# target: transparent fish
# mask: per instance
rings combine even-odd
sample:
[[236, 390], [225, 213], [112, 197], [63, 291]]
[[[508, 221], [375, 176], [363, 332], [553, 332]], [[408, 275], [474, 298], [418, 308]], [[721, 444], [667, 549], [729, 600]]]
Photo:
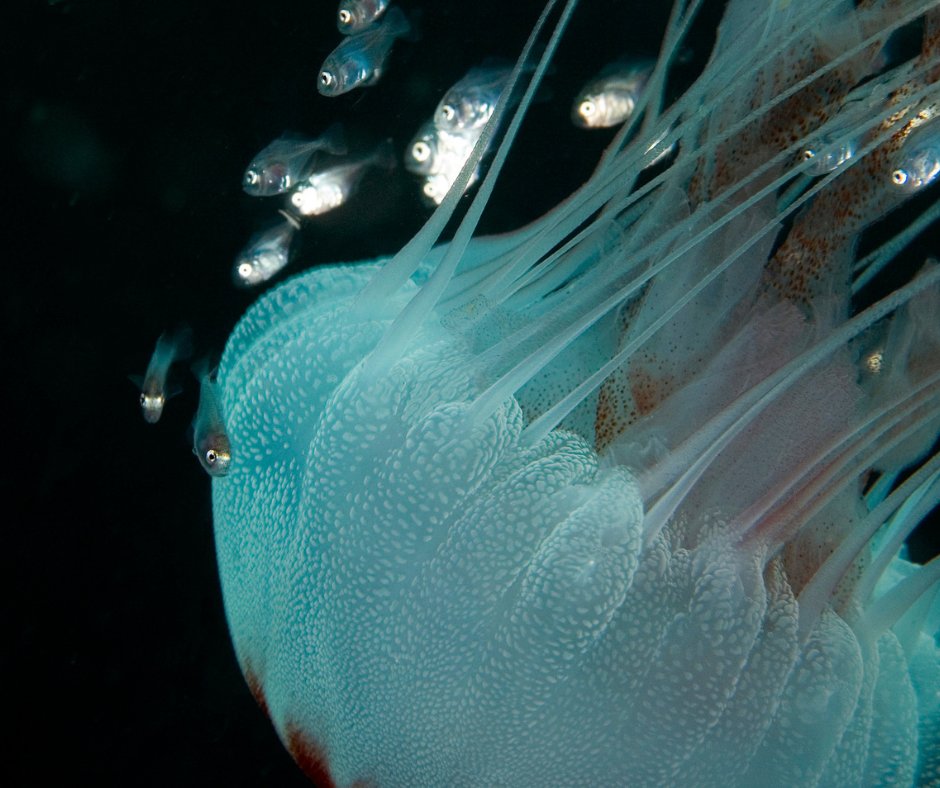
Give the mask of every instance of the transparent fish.
[[[405, 155], [405, 169], [413, 173], [424, 176], [421, 193], [431, 202], [436, 205], [440, 203], [456, 179], [461, 169], [472, 153], [473, 148], [480, 136], [483, 128], [471, 130], [461, 134], [455, 134], [440, 130], [432, 119], [425, 123], [410, 143]], [[479, 166], [474, 171], [467, 185], [468, 190], [479, 178]]]
[[802, 158], [806, 163], [806, 172], [811, 175], [822, 175], [833, 171], [847, 163], [855, 154], [857, 143], [852, 139], [832, 142], [825, 142], [804, 149], [801, 154]]
[[290, 197], [290, 203], [301, 216], [321, 215], [337, 208], [346, 203], [355, 190], [366, 170], [371, 167], [390, 169], [396, 165], [396, 159], [391, 142], [387, 141], [380, 145], [369, 155], [351, 159], [346, 162], [312, 174], [296, 188]]
[[[909, 192], [920, 190], [935, 181], [940, 173], [940, 121], [932, 120], [931, 125], [922, 131], [914, 132], [917, 136], [909, 142], [910, 150], [906, 150], [898, 165], [891, 173], [892, 183], [900, 189]], [[925, 112], [926, 120], [934, 117], [934, 112]]]
[[605, 128], [618, 125], [626, 121], [632, 114], [653, 68], [653, 62], [648, 60], [621, 60], [607, 66], [595, 77], [587, 83], [575, 100], [572, 109], [572, 120], [577, 125], [586, 128]]
[[345, 35], [358, 34], [371, 25], [383, 15], [389, 4], [388, 0], [341, 0], [337, 14], [337, 24], [339, 31]]
[[200, 373], [200, 399], [194, 423], [194, 440], [193, 451], [205, 471], [214, 477], [222, 477], [228, 473], [232, 457], [230, 444], [224, 421], [220, 396], [221, 392], [218, 384], [209, 370], [204, 367]]
[[290, 191], [305, 176], [308, 163], [316, 152], [323, 151], [331, 155], [345, 155], [346, 149], [342, 124], [337, 123], [332, 125], [323, 135], [315, 139], [294, 139], [287, 137], [280, 137], [264, 148], [251, 162], [245, 172], [242, 183], [244, 191], [252, 196], [271, 196]]
[[255, 235], [236, 259], [233, 270], [233, 279], [238, 286], [251, 287], [269, 280], [286, 266], [290, 259], [290, 248], [295, 233], [299, 226], [296, 219], [283, 212], [284, 221], [264, 232]]
[[439, 133], [433, 120], [429, 120], [423, 124], [407, 147], [404, 158], [404, 166], [407, 171], [420, 175], [427, 175], [435, 173], [439, 164]]
[[344, 39], [339, 45], [325, 60], [319, 74], [318, 89], [323, 96], [337, 96], [359, 87], [371, 86], [381, 78], [388, 56], [396, 38], [403, 37], [410, 33], [411, 25], [403, 12], [397, 8], [391, 8], [382, 19], [362, 32]]
[[[897, 78], [897, 72], [889, 72], [873, 78], [854, 90], [849, 91], [835, 115], [827, 120], [812, 143], [801, 150], [799, 157], [805, 164], [805, 173], [813, 177], [827, 174], [849, 163], [856, 155], [863, 138], [856, 131], [865, 121], [882, 112], [889, 102], [887, 86], [893, 78]], [[880, 52], [872, 61], [883, 68], [884, 58]]]
[[177, 392], [168, 388], [168, 376], [173, 363], [187, 359], [192, 351], [192, 341], [190, 329], [184, 327], [173, 333], [164, 332], [159, 337], [144, 376], [131, 376], [131, 380], [140, 387], [140, 404], [143, 417], [149, 423], [156, 423], [160, 420], [166, 401]]
[[460, 80], [449, 89], [439, 103], [434, 116], [434, 122], [438, 129], [453, 134], [464, 134], [482, 129], [491, 116], [502, 92], [506, 85], [512, 70], [511, 66], [482, 66], [473, 68]]

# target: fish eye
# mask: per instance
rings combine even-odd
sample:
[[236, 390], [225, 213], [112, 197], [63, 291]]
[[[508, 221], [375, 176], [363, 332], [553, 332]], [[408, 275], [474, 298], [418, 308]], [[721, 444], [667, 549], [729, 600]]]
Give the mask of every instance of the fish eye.
[[258, 183], [260, 179], [258, 173], [253, 170], [248, 170], [245, 175], [245, 182], [249, 185], [254, 185]]
[[320, 80], [321, 84], [325, 87], [330, 87], [335, 81], [334, 77], [331, 72], [323, 70], [320, 74]]
[[146, 404], [146, 396], [143, 392], [140, 395], [140, 403], [142, 406]]
[[907, 173], [904, 169], [897, 169], [892, 172], [891, 178], [892, 182], [896, 185], [901, 186], [905, 185], [909, 181], [909, 177]]
[[345, 9], [341, 9], [338, 13], [338, 17], [339, 23], [343, 25], [347, 25], [351, 23], [352, 19], [352, 15], [349, 10]]
[[412, 150], [412, 155], [415, 160], [419, 162], [425, 162], [430, 156], [430, 146], [426, 143], [422, 141], [414, 143]]
[[244, 279], [248, 278], [252, 272], [252, 267], [248, 261], [239, 264], [237, 271], [240, 277]]
[[811, 149], [805, 149], [802, 153], [801, 157], [803, 161], [808, 161], [812, 159], [816, 156], [815, 152]]
[[582, 101], [579, 107], [579, 111], [583, 117], [589, 117], [594, 114], [596, 109], [593, 101], [589, 100], [584, 100], [586, 101]]
[[441, 107], [441, 114], [445, 121], [449, 121], [453, 120], [456, 115], [456, 110], [452, 105], [446, 104]]
[[218, 455], [216, 451], [212, 449], [206, 450], [205, 456], [206, 462], [210, 465], [214, 465], [218, 459]]

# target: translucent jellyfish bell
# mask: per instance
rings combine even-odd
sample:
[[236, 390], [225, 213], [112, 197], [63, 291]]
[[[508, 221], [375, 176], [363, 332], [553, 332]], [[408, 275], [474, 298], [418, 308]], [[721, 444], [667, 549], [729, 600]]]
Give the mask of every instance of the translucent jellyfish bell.
[[[539, 21], [518, 63], [548, 40], [531, 78], [517, 65], [476, 147], [425, 226], [394, 258], [316, 268], [271, 290], [244, 315], [229, 340], [212, 390], [231, 451], [227, 474], [212, 479], [217, 551], [227, 616], [239, 665], [286, 747], [311, 775], [323, 769], [337, 785], [874, 785], [927, 783], [940, 773], [938, 560], [920, 568], [903, 557], [904, 539], [940, 500], [940, 458], [932, 451], [940, 424], [940, 264], [932, 261], [885, 284], [872, 300], [854, 298], [860, 236], [909, 197], [890, 177], [913, 147], [903, 125], [938, 93], [929, 34], [918, 57], [879, 76], [882, 102], [849, 125], [860, 146], [849, 164], [824, 174], [785, 205], [777, 196], [806, 178], [799, 155], [880, 65], [863, 55], [908, 21], [897, 9], [805, 0], [764, 4], [730, 0], [702, 75], [670, 104], [665, 89], [696, 5], [680, 3], [665, 34], [663, 52], [634, 115], [581, 187], [546, 215], [513, 233], [477, 238], [476, 225], [558, 42], [545, 31], [551, 4]], [[490, 141], [494, 160], [451, 240], [437, 244]], [[888, 258], [917, 231], [914, 219], [879, 253]], [[638, 174], [659, 150], [674, 151], [658, 173]], [[561, 32], [574, 10], [572, 1], [555, 21]], [[520, 109], [507, 111], [516, 86]]]

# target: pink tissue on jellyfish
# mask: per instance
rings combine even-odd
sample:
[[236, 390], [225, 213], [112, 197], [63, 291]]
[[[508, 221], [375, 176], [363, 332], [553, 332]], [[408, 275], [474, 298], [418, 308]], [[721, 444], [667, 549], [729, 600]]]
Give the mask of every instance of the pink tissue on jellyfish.
[[[573, 5], [543, 15], [520, 59], [521, 82], [518, 116], [505, 95], [448, 196], [418, 235], [394, 258], [314, 269], [265, 294], [234, 329], [218, 371], [218, 389], [232, 456], [228, 475], [212, 480], [218, 558], [232, 641], [247, 682], [284, 743], [312, 780], [340, 785], [666, 785], [926, 784], [940, 779], [940, 662], [937, 645], [939, 561], [920, 566], [906, 560], [904, 540], [940, 499], [940, 322], [940, 266], [931, 260], [906, 273], [883, 271], [937, 215], [937, 203], [920, 200], [895, 235], [869, 253], [858, 253], [861, 233], [931, 185], [899, 189], [897, 170], [938, 136], [940, 13], [937, 2], [730, 2], [707, 66], [681, 97], [665, 101], [665, 80], [682, 47], [697, 4], [678, 3], [643, 99], [583, 186], [541, 219], [505, 236], [471, 237], [494, 180], [555, 47], [545, 20], [563, 30]], [[451, 242], [435, 245], [489, 142], [499, 147], [485, 181]], [[808, 167], [805, 152], [852, 140], [852, 154], [824, 173]], [[888, 38], [901, 27], [920, 36], [918, 51], [885, 54]], [[640, 178], [647, 164], [673, 145], [671, 156]]]

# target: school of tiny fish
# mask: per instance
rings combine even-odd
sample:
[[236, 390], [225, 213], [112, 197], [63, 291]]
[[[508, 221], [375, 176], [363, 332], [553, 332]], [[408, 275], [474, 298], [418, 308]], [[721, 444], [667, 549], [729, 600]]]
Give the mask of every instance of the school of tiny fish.
[[[308, 219], [333, 211], [351, 200], [368, 169], [392, 170], [397, 158], [390, 139], [369, 150], [350, 152], [343, 125], [335, 122], [315, 138], [285, 133], [268, 143], [251, 159], [242, 176], [242, 190], [253, 198], [283, 197], [280, 221], [254, 234], [235, 259], [231, 274], [235, 286], [252, 289], [269, 281], [288, 266], [295, 237]], [[403, 152], [404, 169], [420, 179], [420, 192], [430, 206], [440, 205], [470, 158], [511, 76], [512, 66], [488, 60], [468, 72], [444, 92], [432, 114], [419, 128]], [[385, 0], [340, 0], [335, 21], [343, 39], [324, 61], [317, 75], [317, 91], [325, 97], [335, 97], [356, 89], [375, 85], [383, 76], [396, 39], [415, 40], [415, 26], [405, 13]], [[571, 123], [582, 129], [609, 129], [624, 125], [642, 108], [643, 92], [655, 65], [650, 58], [625, 56], [602, 67], [578, 92], [571, 105]], [[212, 476], [225, 476], [233, 460], [213, 379], [207, 363], [202, 361], [195, 373], [200, 382], [200, 405], [193, 424], [193, 450], [205, 470]], [[130, 376], [140, 390], [139, 402], [146, 423], [159, 422], [167, 399], [176, 392], [167, 385], [171, 366], [190, 357], [192, 340], [188, 328], [164, 333], [159, 338], [144, 376]], [[868, 104], [849, 102], [843, 119], [832, 122], [816, 144], [801, 150], [807, 179], [818, 178], [848, 164], [856, 154], [859, 141], [841, 132], [853, 126], [858, 112], [870, 111], [872, 102], [885, 100], [877, 90], [870, 92]], [[891, 175], [894, 185], [906, 191], [919, 190], [935, 181], [940, 173], [940, 124], [928, 124], [935, 114], [928, 113]], [[650, 157], [639, 165], [644, 169], [660, 163], [674, 153], [677, 143], [656, 144], [649, 149]], [[479, 162], [466, 183], [467, 191], [481, 178]]]
[[[405, 169], [423, 177], [422, 193], [432, 204], [439, 205], [469, 159], [509, 79], [512, 69], [507, 66], [481, 66], [470, 70], [464, 77], [448, 89], [436, 108], [432, 118], [423, 124], [405, 152]], [[468, 181], [467, 189], [479, 179], [479, 166]]]

